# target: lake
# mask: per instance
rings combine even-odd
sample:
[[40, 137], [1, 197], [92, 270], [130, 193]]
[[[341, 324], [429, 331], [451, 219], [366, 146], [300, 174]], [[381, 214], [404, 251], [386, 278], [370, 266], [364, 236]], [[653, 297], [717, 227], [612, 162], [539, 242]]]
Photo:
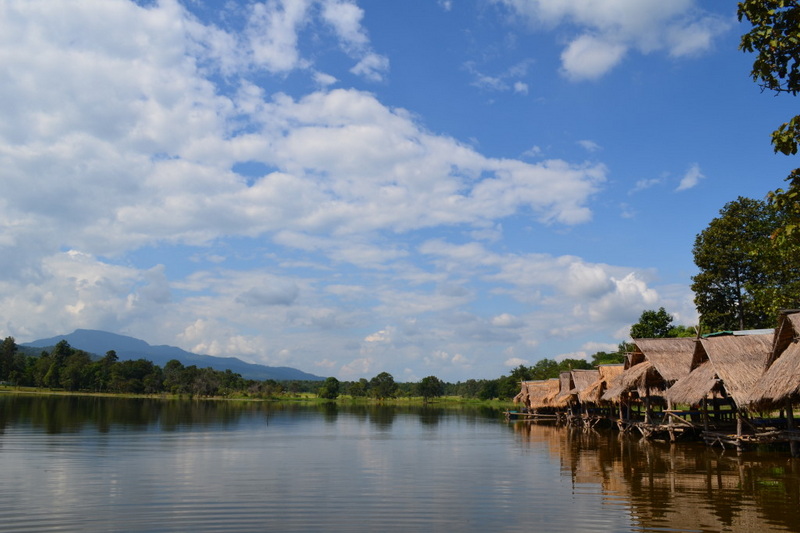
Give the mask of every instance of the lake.
[[375, 406], [275, 404], [258, 402], [182, 401], [4, 394], [0, 395], [0, 531], [197, 531], [259, 531], [282, 532], [329, 531], [439, 531], [446, 532], [537, 531], [800, 531], [800, 463], [783, 453], [766, 452], [741, 455], [699, 445], [650, 443], [602, 430], [596, 432], [505, 421], [500, 412], [488, 409], [400, 408]]

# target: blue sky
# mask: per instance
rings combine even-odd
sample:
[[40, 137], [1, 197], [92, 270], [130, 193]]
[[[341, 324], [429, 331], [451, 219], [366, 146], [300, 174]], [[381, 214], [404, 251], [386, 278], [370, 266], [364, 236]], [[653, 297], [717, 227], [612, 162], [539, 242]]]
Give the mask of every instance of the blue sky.
[[741, 196], [760, 198], [779, 186], [796, 161], [773, 153], [768, 134], [794, 114], [794, 99], [763, 93], [748, 75], [752, 58], [737, 50], [739, 37], [747, 28], [736, 20], [736, 3], [683, 0], [481, 0], [471, 1], [298, 0], [242, 1], [14, 0], [0, 4], [0, 60], [6, 81], [0, 87], [0, 271], [0, 334], [23, 342], [83, 328], [107, 330], [194, 351], [354, 380], [387, 371], [403, 382], [434, 375], [449, 381], [494, 377], [544, 358], [584, 357], [616, 347], [643, 310], [664, 307], [683, 325], [697, 323], [691, 287], [693, 241], [725, 204]]

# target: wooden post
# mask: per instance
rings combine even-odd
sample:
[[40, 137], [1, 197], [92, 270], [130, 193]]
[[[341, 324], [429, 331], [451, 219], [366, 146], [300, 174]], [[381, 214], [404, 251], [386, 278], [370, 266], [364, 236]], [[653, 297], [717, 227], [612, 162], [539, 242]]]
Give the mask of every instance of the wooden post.
[[[667, 418], [668, 432], [670, 436], [670, 441], [675, 443], [676, 438], [673, 429], [673, 424], [672, 415], [668, 413]], [[671, 400], [667, 399], [667, 412], [672, 411], [673, 406]]]
[[702, 415], [704, 431], [709, 431], [709, 421], [708, 412], [707, 399], [705, 396], [702, 401]]
[[739, 410], [737, 405], [736, 409], [737, 429], [737, 437], [736, 444], [737, 452], [740, 453], [743, 451], [742, 436], [743, 423], [743, 419], [741, 411]]
[[[795, 423], [794, 419], [793, 406], [790, 399], [787, 399], [786, 411], [787, 429], [792, 432], [795, 428]], [[790, 437], [790, 452], [792, 457], [800, 457], [800, 443]]]
[[646, 389], [645, 402], [645, 415], [644, 420], [645, 424], [649, 424], [650, 422], [651, 409], [650, 402], [650, 397], [649, 388]]

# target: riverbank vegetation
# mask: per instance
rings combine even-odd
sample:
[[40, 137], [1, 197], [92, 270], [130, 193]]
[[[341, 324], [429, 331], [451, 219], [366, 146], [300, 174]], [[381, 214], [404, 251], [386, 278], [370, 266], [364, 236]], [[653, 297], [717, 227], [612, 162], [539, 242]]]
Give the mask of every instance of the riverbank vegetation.
[[[334, 377], [313, 381], [283, 381], [246, 379], [230, 370], [223, 371], [183, 364], [177, 360], [168, 361], [163, 368], [146, 359], [121, 360], [113, 350], [101, 356], [76, 349], [63, 340], [51, 348], [39, 352], [18, 346], [13, 337], [6, 337], [0, 348], [0, 384], [15, 390], [101, 394], [167, 396], [199, 398], [221, 398], [341, 401], [444, 402], [496, 402], [504, 406], [518, 393], [520, 382], [558, 377], [561, 372], [576, 369], [589, 369], [601, 364], [621, 362], [626, 345], [621, 343], [616, 353], [598, 352], [592, 358], [592, 362], [582, 359], [567, 359], [560, 361], [546, 358], [531, 366], [520, 365], [507, 375], [492, 379], [470, 379], [453, 383], [444, 381], [435, 376], [427, 376], [416, 382], [397, 382], [389, 372], [381, 372], [370, 379], [362, 378], [356, 381], [341, 381]], [[673, 336], [684, 331], [671, 325], [672, 317], [663, 308], [656, 311], [645, 311], [636, 327], [650, 331], [655, 335]]]

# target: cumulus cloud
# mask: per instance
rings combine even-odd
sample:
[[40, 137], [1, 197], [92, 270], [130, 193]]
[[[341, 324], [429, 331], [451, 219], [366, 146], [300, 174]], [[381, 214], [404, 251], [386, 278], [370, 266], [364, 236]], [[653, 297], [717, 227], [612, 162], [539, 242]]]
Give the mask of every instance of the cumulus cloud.
[[618, 43], [611, 42], [589, 35], [582, 35], [571, 42], [561, 54], [563, 72], [566, 76], [575, 80], [593, 80], [601, 77], [622, 61], [626, 50], [625, 46]]
[[535, 28], [565, 26], [575, 33], [561, 55], [563, 74], [574, 80], [590, 80], [599, 78], [617, 66], [631, 49], [646, 54], [663, 51], [673, 57], [681, 57], [701, 53], [709, 49], [714, 39], [729, 27], [729, 22], [705, 12], [695, 0], [676, 0], [668, 2], [657, 0], [622, 0], [611, 2], [591, 0], [495, 0], [527, 19]]
[[[139, 4], [123, 0], [54, 0], [46, 2], [9, 2], [0, 6], [0, 60], [13, 75], [0, 84], [0, 166], [4, 190], [0, 205], [0, 326], [22, 340], [68, 332], [77, 327], [106, 329], [213, 355], [235, 355], [266, 364], [318, 365], [344, 378], [362, 377], [400, 359], [426, 365], [431, 374], [465, 377], [496, 353], [519, 360], [550, 354], [522, 354], [534, 349], [572, 313], [574, 298], [583, 302], [582, 315], [612, 323], [658, 298], [642, 275], [625, 282], [630, 269], [585, 261], [577, 257], [507, 251], [501, 242], [503, 218], [520, 216], [526, 226], [567, 228], [592, 220], [591, 199], [604, 188], [608, 171], [602, 163], [577, 163], [556, 159], [531, 162], [485, 155], [465, 142], [427, 129], [413, 113], [384, 104], [376, 94], [352, 88], [330, 89], [350, 70], [369, 79], [386, 80], [389, 60], [374, 49], [363, 26], [363, 11], [353, 2], [341, 0], [264, 1], [242, 7], [239, 32], [201, 22], [177, 2]], [[340, 52], [347, 64], [328, 73], [316, 68], [306, 39]], [[315, 90], [291, 94], [276, 90], [280, 80], [300, 71]], [[525, 90], [522, 66], [503, 73], [506, 90]], [[477, 309], [476, 299], [490, 294], [497, 308]]]

